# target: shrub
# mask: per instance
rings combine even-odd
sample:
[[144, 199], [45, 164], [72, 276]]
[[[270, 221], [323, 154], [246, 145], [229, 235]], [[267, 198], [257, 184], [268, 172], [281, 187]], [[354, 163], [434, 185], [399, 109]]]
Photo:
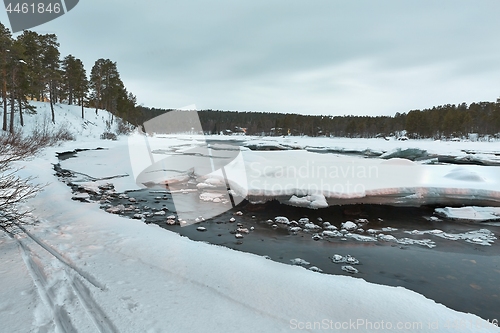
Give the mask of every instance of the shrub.
[[117, 140], [117, 135], [115, 133], [109, 132], [105, 132], [101, 134], [100, 138], [104, 140]]
[[47, 140], [36, 135], [31, 135], [24, 138], [21, 131], [15, 131], [14, 133], [0, 132], [0, 227], [5, 227], [9, 224], [18, 220], [28, 212], [20, 211], [16, 208], [18, 203], [35, 195], [43, 186], [31, 184], [32, 177], [22, 179], [16, 174], [19, 169], [12, 168], [12, 163], [23, 159], [32, 157], [41, 149], [47, 146]]
[[118, 122], [116, 132], [117, 135], [127, 135], [129, 134], [133, 131], [134, 127], [134, 126], [127, 122], [122, 119], [119, 119]]

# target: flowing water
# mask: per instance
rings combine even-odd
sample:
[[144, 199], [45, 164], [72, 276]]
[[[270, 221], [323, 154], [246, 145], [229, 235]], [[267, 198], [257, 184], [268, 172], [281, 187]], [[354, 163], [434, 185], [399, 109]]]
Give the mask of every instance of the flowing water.
[[[286, 264], [292, 264], [291, 259], [300, 258], [308, 262], [303, 268], [318, 267], [324, 274], [341, 275], [352, 275], [342, 269], [343, 264], [333, 263], [331, 258], [336, 254], [343, 256], [350, 255], [359, 260], [359, 264], [354, 266], [358, 271], [354, 276], [370, 282], [391, 286], [400, 286], [412, 290], [458, 311], [469, 312], [491, 321], [499, 318], [500, 300], [500, 242], [493, 238], [500, 234], [500, 226], [496, 223], [487, 224], [458, 222], [442, 218], [432, 218], [434, 209], [430, 207], [406, 208], [378, 205], [361, 205], [339, 206], [316, 210], [286, 206], [274, 201], [254, 206], [244, 200], [240, 205], [214, 218], [185, 227], [167, 224], [165, 216], [152, 216], [136, 223], [153, 223], [196, 241], [202, 241], [267, 257], [272, 260]], [[135, 198], [135, 211], [126, 211], [121, 214], [132, 218], [136, 213], [166, 211], [166, 215], [176, 214], [171, 193], [164, 189], [148, 189], [126, 192], [126, 197], [113, 196], [103, 209], [120, 204], [131, 205], [129, 198]], [[318, 240], [312, 239], [315, 232], [301, 231], [294, 233], [289, 231], [289, 226], [273, 222], [278, 215], [297, 221], [304, 217], [321, 227], [325, 221], [340, 229], [345, 221], [361, 221], [362, 231], [352, 232], [361, 235], [375, 237], [375, 241], [363, 241], [347, 237], [324, 237]], [[481, 244], [460, 239], [451, 239], [437, 235], [466, 235], [471, 232], [477, 232], [482, 229], [490, 230], [489, 241]], [[384, 240], [379, 234], [390, 235], [396, 239], [409, 238], [417, 241], [427, 239], [431, 242], [411, 245], [397, 243], [394, 239]], [[189, 192], [184, 197], [193, 206], [214, 204], [199, 202], [197, 192]], [[248, 228], [249, 234], [242, 233], [243, 238], [234, 237], [239, 224], [240, 228]], [[73, 155], [61, 155], [61, 159], [77, 155]], [[423, 234], [416, 231], [434, 231]], [[368, 229], [373, 229], [372, 233], [367, 233]], [[198, 227], [205, 227], [201, 232]], [[91, 199], [99, 200], [98, 196]]]

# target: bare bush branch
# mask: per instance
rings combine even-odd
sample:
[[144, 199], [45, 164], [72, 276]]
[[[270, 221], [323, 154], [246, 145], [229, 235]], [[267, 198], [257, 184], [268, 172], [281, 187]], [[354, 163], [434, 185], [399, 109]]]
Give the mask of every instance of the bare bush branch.
[[0, 226], [4, 226], [10, 222], [17, 221], [29, 212], [18, 210], [19, 203], [36, 195], [44, 186], [33, 183], [34, 177], [22, 178], [17, 175], [20, 168], [12, 168], [12, 163], [30, 158], [34, 156], [43, 148], [57, 143], [62, 140], [73, 136], [68, 131], [62, 128], [55, 132], [48, 131], [47, 128], [41, 127], [28, 136], [23, 136], [19, 130], [12, 133], [0, 132]]

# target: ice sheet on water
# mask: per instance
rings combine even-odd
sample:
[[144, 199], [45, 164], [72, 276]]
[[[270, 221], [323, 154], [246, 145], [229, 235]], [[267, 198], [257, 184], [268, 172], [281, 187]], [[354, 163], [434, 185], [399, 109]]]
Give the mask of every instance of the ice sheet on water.
[[421, 231], [417, 230], [409, 231], [405, 231], [405, 233], [416, 235], [423, 235], [427, 234], [431, 235], [445, 239], [456, 241], [457, 240], [463, 240], [467, 242], [476, 244], [480, 245], [489, 246], [493, 244], [497, 238], [494, 233], [487, 229], [474, 230], [464, 233], [448, 233], [441, 230], [436, 229], [434, 230], [427, 230]]
[[305, 207], [315, 209], [328, 207], [328, 204], [324, 195], [320, 194], [313, 194], [315, 195], [310, 195], [302, 197], [298, 197], [294, 194], [288, 201], [290, 205], [300, 207]]
[[476, 182], [484, 182], [485, 180], [484, 178], [479, 175], [480, 174], [474, 171], [468, 170], [462, 167], [463, 168], [456, 168], [452, 170], [443, 177], [447, 178], [461, 181]]
[[464, 207], [456, 208], [449, 207], [441, 208], [436, 208], [435, 211], [436, 214], [452, 219], [458, 220], [481, 221], [500, 220], [500, 207], [485, 207], [469, 206]]
[[393, 150], [392, 150], [381, 155], [380, 158], [385, 159], [398, 158], [402, 158], [410, 160], [414, 160], [418, 158], [426, 157], [428, 155], [427, 151], [422, 149], [416, 148], [397, 148]]

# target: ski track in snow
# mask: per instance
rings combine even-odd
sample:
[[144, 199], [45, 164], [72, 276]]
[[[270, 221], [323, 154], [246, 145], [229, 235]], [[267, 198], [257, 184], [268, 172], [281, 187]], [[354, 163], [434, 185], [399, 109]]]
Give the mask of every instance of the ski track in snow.
[[18, 243], [21, 250], [21, 254], [36, 287], [41, 298], [44, 303], [52, 312], [52, 316], [54, 319], [54, 323], [57, 328], [64, 333], [77, 332], [77, 331], [70, 322], [69, 315], [63, 306], [57, 305], [56, 296], [53, 289], [49, 285], [44, 272], [44, 265], [37, 260], [31, 251], [23, 242], [18, 239]]
[[[78, 332], [72, 321], [71, 311], [67, 311], [67, 306], [58, 304], [58, 296], [69, 290], [72, 291], [80, 302], [81, 307], [84, 311], [86, 316], [95, 326], [98, 332], [103, 333], [119, 333], [119, 331], [105, 313], [93, 297], [91, 292], [79, 277], [83, 278], [96, 288], [105, 291], [105, 287], [99, 281], [70, 262], [59, 253], [39, 239], [30, 233], [23, 226], [15, 225], [18, 227], [11, 231], [4, 229], [11, 238], [16, 241], [20, 249], [21, 255], [41, 299], [53, 319], [53, 323], [56, 332], [69, 333]], [[48, 252], [41, 251], [43, 253], [49, 253], [50, 255], [41, 255], [40, 251], [35, 252], [27, 243], [26, 240], [31, 240], [32, 245], [36, 244]], [[48, 272], [48, 267], [58, 267], [59, 271], [64, 274], [53, 274], [53, 272]], [[64, 301], [72, 298], [66, 296]], [[74, 306], [74, 304], [69, 304], [69, 306]], [[23, 234], [27, 236], [23, 238]], [[49, 277], [53, 278], [49, 281]]]
[[[71, 276], [71, 285], [74, 291], [81, 302], [87, 313], [94, 324], [100, 332], [105, 333], [117, 333], [119, 332], [114, 325], [111, 320], [110, 321], [105, 313], [93, 298], [90, 291], [83, 283], [80, 279], [75, 276]], [[67, 274], [71, 275], [70, 273], [66, 271]]]
[[[18, 164], [27, 167], [18, 173], [25, 176], [36, 176], [42, 181], [53, 184], [30, 202], [36, 209], [41, 228], [15, 228], [9, 232], [8, 250], [2, 258], [7, 265], [15, 265], [5, 278], [10, 284], [0, 296], [10, 297], [9, 302], [0, 302], [0, 332], [13, 323], [22, 329], [6, 331], [50, 333], [55, 332], [179, 332], [188, 331], [211, 332], [283, 332], [291, 330], [289, 319], [310, 320], [321, 318], [330, 318], [340, 322], [362, 316], [370, 321], [420, 320], [424, 323], [437, 322], [442, 333], [458, 331], [445, 325], [459, 321], [481, 324], [473, 329], [468, 326], [464, 331], [475, 333], [481, 331], [498, 332], [498, 327], [488, 326], [476, 316], [456, 312], [408, 290], [365, 283], [361, 279], [338, 276], [325, 276], [287, 265], [278, 264], [250, 255], [187, 240], [162, 230], [106, 215], [95, 207], [79, 206], [70, 200], [71, 194], [66, 185], [58, 183], [52, 172], [51, 164], [59, 163], [55, 155], [62, 147], [45, 149], [42, 157], [35, 157], [33, 162]], [[126, 137], [117, 142], [98, 139], [106, 129], [107, 112], [101, 110], [98, 115], [88, 108], [85, 121], [81, 119], [79, 107], [58, 106], [57, 125], [65, 122], [68, 129], [76, 134], [77, 141], [62, 144], [66, 150], [102, 147], [108, 148], [103, 161], [99, 153], [80, 152], [85, 161], [68, 159], [65, 163], [88, 179], [112, 179], [118, 192], [135, 188], [133, 176]], [[429, 152], [456, 157], [469, 157], [463, 149], [482, 153], [498, 151], [498, 142], [485, 143], [463, 142], [458, 144], [425, 140], [401, 142], [372, 139], [312, 138], [286, 138], [262, 139], [296, 146], [303, 150], [310, 146], [328, 149], [339, 146], [347, 152], [351, 150], [362, 152], [367, 148], [383, 152], [399, 148], [412, 148], [416, 146]], [[207, 138], [201, 135], [175, 136], [151, 138], [151, 142], [178, 154], [181, 146], [188, 148], [205, 144]], [[30, 132], [49, 111], [47, 103], [31, 102], [39, 107], [37, 116], [26, 116], [25, 130]], [[438, 172], [436, 179], [446, 179], [445, 185], [452, 181], [474, 187], [487, 182], [465, 183], [460, 174], [451, 180]], [[216, 136], [215, 140], [234, 141], [261, 140], [258, 136], [241, 138]], [[497, 158], [488, 153], [479, 157], [496, 163]], [[296, 163], [297, 152], [291, 151], [289, 161]], [[248, 152], [250, 156], [263, 157], [266, 152]], [[315, 154], [314, 161], [329, 157]], [[16, 282], [15, 273], [25, 273]], [[497, 169], [491, 169], [494, 180]], [[74, 233], [63, 233], [74, 227]], [[426, 327], [417, 331], [427, 333]], [[475, 165], [466, 168], [476, 171]], [[265, 164], [265, 159], [254, 159]], [[362, 327], [359, 332], [370, 332]]]

